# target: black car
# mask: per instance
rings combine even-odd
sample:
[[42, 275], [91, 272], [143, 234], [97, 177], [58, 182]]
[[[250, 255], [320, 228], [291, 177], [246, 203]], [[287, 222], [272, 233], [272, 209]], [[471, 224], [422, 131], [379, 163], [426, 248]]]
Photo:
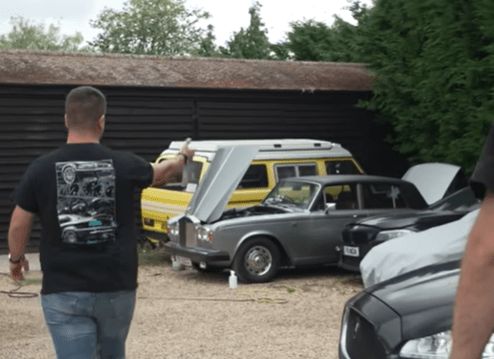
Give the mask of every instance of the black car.
[[[345, 305], [340, 335], [339, 359], [374, 359], [425, 358], [447, 359], [451, 344], [450, 333], [456, 289], [459, 276], [459, 260], [421, 268], [380, 283], [364, 290], [349, 300]], [[492, 354], [492, 343], [485, 348]]]
[[360, 272], [360, 263], [367, 253], [374, 247], [386, 241], [406, 235], [411, 233], [418, 232], [458, 220], [479, 206], [479, 202], [474, 196], [473, 192], [467, 187], [458, 191], [435, 203], [424, 210], [405, 213], [392, 213], [379, 216], [372, 216], [353, 223], [348, 224], [342, 232], [343, 245], [340, 251], [340, 259], [338, 264], [341, 268], [352, 271]]
[[[339, 359], [448, 359], [451, 348], [451, 330], [455, 297], [460, 271], [460, 261], [453, 261], [424, 267], [393, 278], [368, 288], [352, 298], [345, 304], [339, 342]], [[485, 347], [482, 358], [494, 358], [494, 334]]]

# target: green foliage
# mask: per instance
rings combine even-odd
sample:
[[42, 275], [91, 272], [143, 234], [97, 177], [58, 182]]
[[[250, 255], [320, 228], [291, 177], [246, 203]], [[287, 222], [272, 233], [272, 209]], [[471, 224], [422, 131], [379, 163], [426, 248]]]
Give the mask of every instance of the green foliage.
[[11, 18], [12, 31], [5, 35], [0, 35], [0, 49], [19, 49], [45, 51], [76, 52], [85, 51], [89, 51], [89, 48], [79, 48], [83, 41], [82, 35], [78, 32], [73, 36], [60, 35], [60, 28], [52, 24], [46, 30], [44, 24], [34, 24], [20, 17]]
[[206, 36], [200, 42], [198, 50], [193, 54], [194, 56], [205, 57], [220, 57], [220, 53], [215, 44], [215, 37], [213, 33], [214, 29], [214, 25], [208, 25], [208, 31]]
[[358, 28], [346, 22], [337, 16], [332, 26], [329, 26], [324, 23], [311, 20], [298, 21], [290, 23], [291, 29], [287, 34], [288, 40], [285, 44], [286, 48], [292, 53], [292, 58], [296, 60], [311, 61], [360, 62], [360, 55], [357, 46]]
[[[330, 26], [323, 22], [318, 22], [312, 19], [292, 22], [290, 24], [291, 29], [287, 34], [287, 40], [273, 46], [272, 49], [278, 59], [285, 60], [314, 61], [355, 62], [360, 62], [362, 58], [360, 50], [362, 39], [360, 27], [346, 22], [337, 16], [335, 16], [333, 24]], [[368, 10], [365, 4], [361, 4], [360, 0], [350, 1], [350, 5], [347, 9], [351, 12], [354, 19], [358, 21], [366, 15]]]
[[258, 2], [255, 2], [249, 10], [250, 18], [250, 22], [249, 27], [245, 29], [241, 28], [239, 32], [235, 32], [231, 40], [227, 42], [228, 48], [220, 47], [220, 51], [224, 57], [247, 59], [271, 59], [271, 45], [268, 39], [267, 32], [268, 32], [260, 16], [260, 9], [262, 5]]
[[190, 10], [186, 8], [184, 0], [131, 0], [126, 3], [122, 12], [106, 8], [95, 21], [91, 21], [91, 26], [102, 31], [91, 44], [94, 50], [101, 52], [107, 52], [129, 54], [171, 56], [185, 56], [198, 51], [203, 36], [204, 30], [197, 25], [198, 21], [209, 18], [209, 13], [196, 9]]
[[360, 44], [363, 58], [375, 72], [378, 80], [374, 84], [374, 99], [364, 104], [367, 108], [376, 110], [394, 126], [395, 134], [390, 138], [402, 153], [409, 155], [414, 162], [443, 161], [461, 165], [468, 173], [472, 171], [492, 122], [494, 106], [493, 98], [494, 72], [494, 4], [484, 0], [465, 0], [452, 2], [447, 0], [378, 0], [373, 8], [359, 23], [364, 39]]

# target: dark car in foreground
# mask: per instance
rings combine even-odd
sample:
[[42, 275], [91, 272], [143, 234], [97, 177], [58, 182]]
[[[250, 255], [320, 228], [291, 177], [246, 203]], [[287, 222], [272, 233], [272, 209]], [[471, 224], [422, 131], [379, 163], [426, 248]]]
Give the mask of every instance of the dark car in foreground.
[[[450, 333], [455, 295], [459, 276], [459, 260], [424, 267], [390, 279], [368, 288], [351, 298], [345, 305], [340, 335], [339, 359], [448, 359], [451, 346]], [[492, 337], [485, 349], [483, 358], [494, 358], [494, 341]]]
[[[342, 232], [343, 245], [340, 254], [340, 260], [338, 264], [343, 269], [360, 272], [360, 264], [362, 260], [372, 248], [387, 241], [425, 230], [458, 220], [479, 207], [479, 200], [475, 198], [473, 193], [469, 187], [464, 187], [443, 199], [439, 200], [422, 211], [417, 211], [410, 213], [391, 213], [380, 216], [373, 216], [348, 224]], [[418, 237], [411, 236], [409, 241], [412, 241]]]

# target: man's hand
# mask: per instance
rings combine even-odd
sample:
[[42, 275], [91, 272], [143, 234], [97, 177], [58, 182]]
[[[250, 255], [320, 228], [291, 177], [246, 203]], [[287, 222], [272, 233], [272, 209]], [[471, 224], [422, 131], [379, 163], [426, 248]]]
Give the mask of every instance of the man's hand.
[[188, 141], [185, 142], [175, 157], [152, 165], [154, 170], [153, 181], [152, 185], [162, 184], [167, 182], [176, 175], [181, 173], [183, 169], [186, 162], [192, 160], [195, 150], [188, 148]]
[[177, 155], [181, 154], [184, 155], [187, 160], [187, 161], [191, 160], [195, 152], [195, 150], [191, 149], [188, 146], [190, 141], [189, 139], [185, 141], [183, 145], [179, 151]]
[[[32, 226], [35, 218], [35, 214], [25, 210], [18, 206], [16, 206], [13, 212], [9, 228], [8, 237], [9, 251], [15, 260], [25, 253], [26, 246], [30, 236]], [[16, 281], [19, 280], [23, 280], [22, 270], [29, 271], [29, 266], [28, 261], [24, 258], [18, 263], [10, 263], [10, 278]]]
[[10, 278], [15, 281], [19, 281], [24, 280], [23, 271], [29, 271], [29, 264], [28, 260], [24, 257], [19, 263], [10, 263]]

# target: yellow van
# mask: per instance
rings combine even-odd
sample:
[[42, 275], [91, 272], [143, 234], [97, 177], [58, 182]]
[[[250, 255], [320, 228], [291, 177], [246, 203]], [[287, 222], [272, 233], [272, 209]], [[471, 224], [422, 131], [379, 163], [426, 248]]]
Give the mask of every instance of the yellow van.
[[[364, 172], [351, 153], [339, 144], [333, 142], [307, 139], [269, 139], [267, 140], [234, 140], [194, 141], [190, 142], [189, 147], [195, 150], [195, 154], [187, 169], [187, 184], [183, 183], [182, 178], [176, 178], [172, 183], [144, 189], [141, 195], [141, 215], [144, 234], [148, 240], [154, 243], [168, 240], [167, 233], [167, 222], [169, 218], [184, 213], [195, 189], [219, 148], [227, 146], [249, 145], [258, 147], [258, 152], [236, 190], [231, 197], [226, 207], [244, 207], [259, 204], [279, 180], [285, 178], [312, 175], [341, 174], [358, 174]], [[157, 158], [156, 163], [174, 156], [184, 143], [180, 141], [175, 141]]]

